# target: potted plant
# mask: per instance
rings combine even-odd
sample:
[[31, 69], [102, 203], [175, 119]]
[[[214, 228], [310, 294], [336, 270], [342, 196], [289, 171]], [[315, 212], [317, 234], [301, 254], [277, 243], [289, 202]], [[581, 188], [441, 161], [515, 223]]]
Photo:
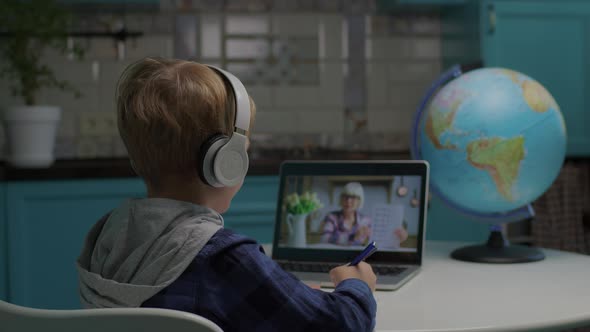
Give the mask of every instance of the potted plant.
[[292, 193], [285, 198], [285, 206], [288, 213], [287, 217], [288, 241], [289, 245], [297, 247], [306, 247], [307, 243], [306, 235], [307, 233], [306, 220], [309, 214], [323, 207], [323, 205], [318, 198], [316, 193], [306, 192], [301, 195], [297, 193]]
[[23, 105], [5, 108], [4, 121], [7, 140], [7, 161], [16, 167], [47, 167], [54, 162], [55, 133], [61, 116], [60, 106], [38, 105], [38, 94], [44, 88], [54, 88], [71, 91], [77, 98], [80, 94], [71, 84], [56, 77], [52, 69], [42, 60], [47, 49], [55, 49], [61, 54], [71, 54], [78, 58], [82, 57], [82, 49], [74, 45], [68, 48], [68, 26], [70, 22], [70, 15], [67, 10], [53, 1], [45, 0], [1, 0], [0, 5], [0, 23], [2, 21], [0, 39], [0, 78], [8, 81], [12, 95], [19, 98]]

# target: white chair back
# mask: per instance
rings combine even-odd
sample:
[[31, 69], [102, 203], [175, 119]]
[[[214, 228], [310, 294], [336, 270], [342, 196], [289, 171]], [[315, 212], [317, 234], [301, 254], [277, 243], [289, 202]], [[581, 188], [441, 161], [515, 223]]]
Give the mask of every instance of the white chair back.
[[219, 326], [204, 317], [189, 313], [175, 310], [152, 308], [115, 308], [95, 309], [61, 310], [33, 309], [0, 301], [0, 330], [4, 332], [34, 332], [38, 331], [75, 332], [193, 332], [223, 332]]

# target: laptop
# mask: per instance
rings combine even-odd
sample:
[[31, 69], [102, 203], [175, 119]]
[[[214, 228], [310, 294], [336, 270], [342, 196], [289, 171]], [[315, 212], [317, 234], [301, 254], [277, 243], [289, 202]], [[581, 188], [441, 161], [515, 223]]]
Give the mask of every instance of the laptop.
[[[429, 164], [425, 161], [397, 161], [285, 161], [280, 167], [280, 182], [273, 243], [272, 258], [284, 268], [306, 283], [328, 288], [334, 287], [329, 278], [328, 271], [334, 267], [348, 263], [362, 251], [368, 243], [375, 240], [378, 250], [365, 261], [371, 265], [377, 276], [377, 290], [396, 290], [420, 271], [424, 249], [424, 241], [429, 174]], [[300, 203], [306, 200], [307, 207]]]

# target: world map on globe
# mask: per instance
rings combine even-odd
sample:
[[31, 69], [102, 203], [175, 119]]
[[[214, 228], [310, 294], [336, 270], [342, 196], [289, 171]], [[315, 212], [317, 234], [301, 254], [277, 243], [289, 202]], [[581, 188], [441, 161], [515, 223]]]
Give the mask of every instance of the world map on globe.
[[448, 83], [435, 95], [422, 118], [420, 129], [420, 149], [422, 158], [429, 161], [431, 168], [431, 183], [440, 194], [453, 203], [464, 209], [484, 213], [507, 212], [523, 206], [533, 201], [545, 192], [557, 176], [564, 160], [566, 149], [566, 132], [565, 123], [558, 104], [549, 92], [537, 81], [519, 72], [501, 68], [481, 68], [462, 75]]

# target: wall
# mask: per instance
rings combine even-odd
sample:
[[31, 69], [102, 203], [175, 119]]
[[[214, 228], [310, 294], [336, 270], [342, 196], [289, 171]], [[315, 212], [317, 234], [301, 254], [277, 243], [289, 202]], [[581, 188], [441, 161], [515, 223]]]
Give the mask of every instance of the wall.
[[[370, 7], [354, 12], [342, 7], [328, 7], [310, 11], [302, 4], [270, 10], [229, 4], [225, 7], [214, 3], [194, 4], [190, 9], [173, 7], [164, 0], [160, 9], [135, 13], [131, 5], [124, 11], [100, 11], [78, 10], [76, 17], [77, 31], [96, 31], [115, 30], [123, 22], [128, 30], [143, 32], [143, 36], [125, 41], [125, 59], [118, 60], [115, 40], [108, 38], [76, 38], [87, 51], [84, 60], [76, 61], [50, 51], [43, 60], [56, 71], [59, 78], [66, 79], [79, 88], [83, 96], [76, 100], [71, 94], [54, 90], [41, 92], [38, 103], [61, 105], [64, 111], [58, 134], [56, 153], [59, 158], [121, 157], [127, 154], [117, 134], [113, 100], [116, 81], [126, 65], [142, 57], [151, 55], [170, 57], [185, 54], [184, 46], [193, 47], [188, 51], [200, 61], [225, 66], [242, 78], [257, 104], [259, 110], [255, 124], [254, 147], [289, 147], [307, 144], [333, 148], [406, 151], [412, 114], [425, 88], [441, 70], [441, 27], [437, 14], [427, 13], [419, 14], [373, 15]], [[8, 82], [0, 81], [0, 98], [2, 107], [19, 104], [19, 100], [9, 95]]]

